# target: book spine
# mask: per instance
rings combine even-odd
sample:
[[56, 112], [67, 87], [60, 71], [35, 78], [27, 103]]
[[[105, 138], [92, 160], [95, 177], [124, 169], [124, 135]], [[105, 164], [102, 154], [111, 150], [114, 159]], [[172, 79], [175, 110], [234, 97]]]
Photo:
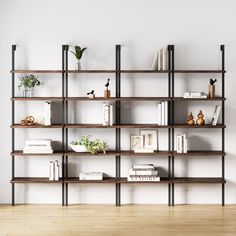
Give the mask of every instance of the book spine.
[[149, 169], [150, 170], [151, 169], [152, 170], [156, 168], [151, 164], [149, 165], [134, 165], [133, 164], [132, 169], [137, 170], [141, 170], [139, 169], [144, 170], [142, 169], [146, 170]]
[[167, 49], [165, 46], [163, 49], [163, 70], [167, 70], [168, 66], [167, 68]]
[[55, 175], [54, 176], [54, 180], [57, 181], [59, 180], [59, 166], [58, 161], [55, 161], [54, 164], [54, 169]]
[[156, 52], [155, 55], [151, 68], [151, 70], [158, 70], [158, 52]]
[[177, 143], [176, 141], [177, 147], [177, 153], [182, 153], [182, 136], [183, 135], [179, 134], [177, 136]]
[[103, 126], [105, 126], [109, 125], [109, 106], [108, 105], [104, 103], [103, 106]]
[[109, 125], [112, 126], [113, 124], [114, 118], [113, 109], [113, 105], [109, 105]]
[[52, 154], [53, 152], [53, 150], [51, 149], [23, 149], [23, 153], [26, 154]]
[[25, 143], [25, 145], [44, 145], [51, 146], [51, 140], [26, 140]]
[[188, 142], [187, 138], [184, 138], [183, 152], [183, 153], [187, 153]]
[[54, 162], [52, 161], [50, 161], [49, 168], [49, 180], [53, 181], [55, 176], [55, 173], [54, 170], [55, 172], [54, 167]]
[[149, 176], [156, 175], [154, 176], [158, 175], [158, 171], [156, 170], [130, 170], [129, 173], [130, 177], [132, 175], [142, 175]]
[[157, 106], [157, 124], [160, 125], [161, 125], [161, 116], [162, 118], [161, 111], [161, 104], [160, 102]]
[[161, 102], [161, 125], [164, 125], [165, 123], [165, 106], [164, 108], [165, 104], [164, 102]]
[[157, 177], [132, 177], [128, 176], [127, 180], [130, 181], [141, 181], [146, 182], [144, 181], [151, 182], [156, 182], [160, 181], [160, 177], [156, 176]]
[[221, 106], [217, 105], [215, 108], [215, 109], [212, 119], [212, 125], [217, 125], [217, 123], [218, 121], [221, 108]]
[[168, 125], [168, 102], [166, 101], [165, 100], [164, 105], [165, 115], [164, 116], [165, 120], [164, 121], [164, 125]]
[[161, 53], [160, 58], [160, 70], [163, 70], [163, 47], [160, 51], [160, 55]]
[[45, 102], [44, 113], [44, 125], [51, 125], [51, 102]]

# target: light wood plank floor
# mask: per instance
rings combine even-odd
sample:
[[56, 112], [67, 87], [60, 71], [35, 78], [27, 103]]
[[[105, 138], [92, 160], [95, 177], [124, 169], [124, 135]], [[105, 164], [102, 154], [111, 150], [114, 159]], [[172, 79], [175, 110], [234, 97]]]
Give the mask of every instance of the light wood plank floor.
[[192, 236], [236, 236], [236, 205], [225, 206], [225, 207], [213, 205], [186, 205], [171, 207], [160, 205], [129, 205], [118, 207], [107, 205], [81, 205], [65, 207], [57, 205], [21, 205], [13, 207], [8, 205], [0, 205], [0, 236], [44, 236], [48, 235], [53, 236], [79, 236], [83, 235], [106, 236], [116, 236], [120, 235], [124, 236], [128, 235], [133, 236]]

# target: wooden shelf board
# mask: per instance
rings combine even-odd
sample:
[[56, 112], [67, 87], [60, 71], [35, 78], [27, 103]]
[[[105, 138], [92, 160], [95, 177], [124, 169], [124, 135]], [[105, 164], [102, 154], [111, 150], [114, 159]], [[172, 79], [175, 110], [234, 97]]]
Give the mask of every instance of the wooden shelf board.
[[55, 151], [51, 154], [38, 153], [26, 154], [23, 153], [23, 150], [16, 150], [13, 152], [11, 152], [11, 156], [59, 156], [63, 155], [63, 152], [61, 151]]
[[182, 156], [180, 157], [189, 156], [210, 156], [208, 157], [212, 156], [210, 157], [220, 156], [224, 156], [227, 154], [224, 152], [220, 151], [216, 151], [200, 150], [191, 150], [193, 151], [188, 151], [188, 153], [180, 153], [174, 152], [173, 155], [176, 156]]
[[29, 98], [25, 97], [14, 97], [10, 99], [13, 101], [63, 101], [63, 98], [61, 97], [33, 97]]
[[200, 183], [211, 184], [222, 183], [226, 183], [225, 179], [218, 177], [178, 177], [177, 179], [177, 177], [172, 180], [173, 183], [198, 183], [196, 184]]
[[189, 98], [177, 97], [173, 97], [175, 98], [171, 98], [175, 101], [224, 101], [227, 99], [225, 98], [220, 97], [210, 98]]
[[55, 124], [47, 126], [43, 125], [35, 125], [27, 126], [19, 124], [15, 124], [10, 126], [12, 128], [63, 128], [63, 125], [59, 124]]
[[224, 70], [174, 70], [174, 73], [226, 73], [226, 71]]
[[33, 73], [31, 74], [36, 73], [42, 73], [46, 74], [57, 73], [61, 73], [64, 71], [60, 70], [14, 70], [14, 71], [12, 70], [9, 72], [14, 73], [21, 73], [28, 74]]
[[108, 183], [106, 184], [111, 183], [116, 183], [116, 178], [105, 178], [102, 180], [80, 180], [79, 178], [75, 177], [70, 177], [64, 180], [65, 183], [75, 183], [80, 184], [95, 183], [104, 184]]
[[108, 69], [90, 69], [88, 70], [67, 70], [64, 72], [72, 74], [77, 74], [92, 73], [114, 73], [118, 72], [116, 70]]
[[64, 126], [66, 127], [64, 128], [106, 128], [104, 129], [109, 128], [151, 128], [155, 129], [160, 128], [171, 128], [171, 126], [161, 126], [154, 124], [121, 124], [117, 125], [115, 124], [111, 126], [104, 126], [101, 124], [68, 124]]
[[202, 126], [194, 125], [190, 125], [192, 126], [185, 124], [175, 124], [174, 123], [173, 128], [201, 128], [199, 129], [206, 128], [226, 128], [226, 126], [221, 124], [218, 124], [214, 126], [210, 124], [206, 124]]
[[48, 183], [52, 184], [59, 183], [63, 183], [63, 180], [61, 179], [58, 181], [52, 181], [48, 179], [50, 178], [44, 177], [16, 177], [11, 180], [11, 183], [26, 183], [24, 184], [31, 183]]
[[171, 73], [171, 71], [169, 70], [147, 70], [143, 69], [145, 70], [133, 69], [129, 69], [125, 70], [121, 70], [118, 72], [123, 73], [148, 73], [152, 74], [159, 73], [163, 74], [166, 73]]
[[72, 101], [76, 100], [81, 101], [150, 101], [148, 100], [153, 101], [160, 100], [171, 101], [171, 98], [169, 97], [122, 97], [118, 98], [114, 97], [108, 98], [100, 97], [96, 97], [92, 99], [91, 99], [87, 97], [67, 97], [69, 98], [65, 98], [65, 100]]

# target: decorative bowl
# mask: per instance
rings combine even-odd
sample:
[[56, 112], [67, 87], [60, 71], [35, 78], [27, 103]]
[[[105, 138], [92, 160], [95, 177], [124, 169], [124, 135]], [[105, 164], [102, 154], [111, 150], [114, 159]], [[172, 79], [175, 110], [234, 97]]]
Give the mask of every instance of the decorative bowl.
[[85, 146], [81, 145], [76, 145], [70, 144], [70, 148], [71, 147], [73, 151], [78, 152], [87, 152], [87, 150]]

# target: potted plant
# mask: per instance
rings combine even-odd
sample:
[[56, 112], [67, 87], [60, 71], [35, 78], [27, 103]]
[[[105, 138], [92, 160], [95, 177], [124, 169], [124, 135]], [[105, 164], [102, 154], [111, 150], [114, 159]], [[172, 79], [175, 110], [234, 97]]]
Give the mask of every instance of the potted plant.
[[39, 86], [40, 85], [40, 81], [37, 78], [37, 76], [30, 74], [32, 75], [23, 75], [19, 76], [20, 83], [19, 83], [18, 87], [20, 90], [22, 86], [23, 88], [23, 97], [32, 97], [33, 95], [33, 89], [35, 86]]
[[103, 152], [105, 155], [106, 151], [107, 145], [105, 142], [98, 140], [100, 139], [91, 140], [91, 136], [84, 136], [78, 141], [72, 141], [70, 145], [72, 149], [76, 152], [89, 152], [93, 154], [97, 154], [99, 152]]
[[79, 70], [81, 70], [81, 61], [80, 61], [82, 57], [83, 53], [86, 49], [87, 48], [81, 48], [80, 46], [76, 46], [74, 47], [75, 51], [73, 52], [74, 51], [69, 51], [74, 54], [77, 60], [78, 60], [76, 64], [76, 68], [74, 69]]

